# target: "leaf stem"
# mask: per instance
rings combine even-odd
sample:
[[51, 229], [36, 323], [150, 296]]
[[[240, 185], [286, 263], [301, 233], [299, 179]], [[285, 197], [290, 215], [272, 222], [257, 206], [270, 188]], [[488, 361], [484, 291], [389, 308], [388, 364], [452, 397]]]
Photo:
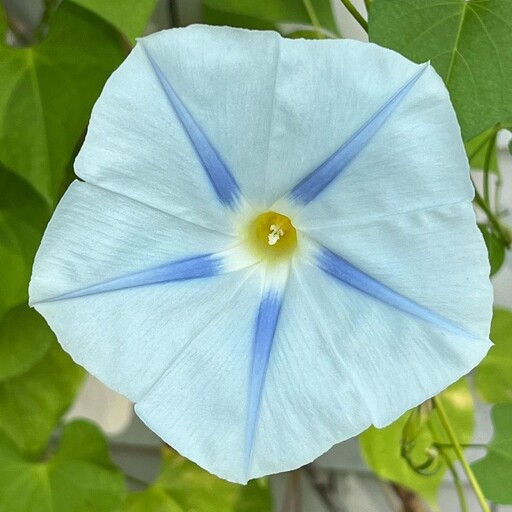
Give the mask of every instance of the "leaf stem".
[[487, 204], [490, 205], [489, 183], [490, 173], [490, 163], [492, 156], [492, 152], [496, 144], [497, 131], [493, 131], [493, 135], [489, 139], [487, 146], [484, 162], [484, 166], [483, 170], [484, 174], [484, 199]]
[[[432, 444], [437, 450], [451, 473], [458, 497], [461, 510], [461, 512], [468, 512], [466, 496], [465, 495], [463, 486], [456, 468], [452, 462], [451, 457], [443, 450], [446, 448], [453, 449], [453, 444], [441, 443], [436, 441]], [[433, 424], [429, 422], [429, 429], [434, 439], [439, 439], [439, 436]], [[459, 444], [460, 446], [464, 446], [463, 444]]]
[[[466, 449], [488, 449], [488, 447], [486, 444], [464, 443], [459, 443], [459, 447]], [[453, 445], [448, 443], [440, 443], [436, 442], [434, 445], [440, 449], [453, 448]]]
[[[496, 143], [497, 132], [501, 129], [501, 124], [498, 123], [483, 141], [481, 141], [468, 157], [470, 163], [480, 152], [487, 144], [487, 149], [484, 164], [484, 197], [481, 196], [473, 181], [475, 193], [475, 202], [485, 213], [497, 236], [505, 247], [508, 249], [512, 246], [512, 233], [499, 219], [492, 211], [490, 206], [489, 181], [489, 174], [490, 162], [492, 155], [492, 150]], [[496, 185], [496, 190], [495, 207], [497, 207], [498, 200], [497, 199], [500, 182], [499, 176]]]
[[494, 214], [478, 191], [474, 183], [473, 184], [475, 192], [475, 202], [485, 213], [489, 221], [494, 229], [496, 234], [500, 239], [500, 240], [507, 249], [511, 247], [512, 241], [512, 235], [508, 229], [504, 227], [498, 218]]
[[464, 454], [442, 403], [439, 397], [435, 396], [432, 400], [438, 413], [441, 423], [451, 443], [459, 461], [466, 474], [470, 484], [473, 489], [483, 512], [490, 512], [489, 506], [478, 482]]
[[[461, 510], [461, 512], [468, 512], [467, 502], [461, 480], [455, 467], [450, 463], [448, 466], [450, 473], [451, 473], [458, 497]], [[441, 452], [443, 457], [449, 460], [448, 457]]]
[[341, 0], [342, 3], [352, 16], [356, 20], [366, 33], [368, 33], [368, 23], [361, 14], [355, 7], [352, 3], [351, 0]]
[[368, 13], [369, 13], [369, 11], [371, 4], [371, 0], [364, 0], [365, 6]]
[[315, 10], [310, 0], [302, 0], [303, 4], [305, 8], [317, 35], [319, 39], [324, 39], [325, 37], [322, 31], [322, 28]]

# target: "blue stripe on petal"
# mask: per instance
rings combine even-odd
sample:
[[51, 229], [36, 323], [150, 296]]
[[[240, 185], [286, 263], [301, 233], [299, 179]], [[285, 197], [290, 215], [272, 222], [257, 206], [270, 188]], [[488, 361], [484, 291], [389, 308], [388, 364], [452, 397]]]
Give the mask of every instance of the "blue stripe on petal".
[[294, 187], [290, 193], [291, 198], [300, 204], [305, 205], [314, 199], [333, 181], [339, 176], [350, 163], [366, 146], [418, 80], [428, 66], [425, 65], [403, 86], [357, 131], [332, 155]]
[[426, 321], [457, 335], [462, 335], [468, 337], [475, 338], [476, 337], [442, 316], [427, 309], [390, 288], [373, 278], [344, 259], [326, 248], [322, 248], [316, 258], [319, 267], [328, 274], [342, 282], [392, 307]]
[[149, 52], [145, 49], [146, 54], [157, 76], [162, 87], [185, 130], [220, 201], [227, 206], [231, 208], [235, 208], [241, 195], [240, 189], [234, 177], [221, 158], [204, 133], [185, 106]]
[[86, 296], [131, 288], [168, 282], [186, 280], [210, 277], [220, 274], [223, 267], [223, 261], [221, 257], [213, 254], [207, 254], [189, 258], [170, 262], [163, 265], [109, 280], [71, 292], [40, 301], [38, 302], [49, 302]]
[[251, 375], [250, 374], [249, 390], [248, 413], [246, 437], [245, 460], [247, 473], [249, 472], [262, 394], [271, 351], [273, 341], [275, 334], [282, 301], [281, 295], [277, 292], [273, 291], [269, 291], [264, 297], [260, 305], [257, 318], [253, 343]]

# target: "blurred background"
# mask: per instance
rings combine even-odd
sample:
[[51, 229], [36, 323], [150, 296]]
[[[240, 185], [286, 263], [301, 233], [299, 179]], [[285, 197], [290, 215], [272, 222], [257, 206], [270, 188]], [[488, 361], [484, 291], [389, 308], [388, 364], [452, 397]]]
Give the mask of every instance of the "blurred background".
[[[90, 111], [105, 81], [128, 53], [138, 36], [166, 28], [200, 22], [276, 30], [289, 37], [370, 39], [420, 61], [431, 59], [443, 77], [442, 64], [436, 60], [445, 47], [469, 57], [468, 70], [476, 60], [483, 69], [466, 75], [459, 69], [450, 89], [461, 125], [479, 194], [475, 203], [480, 226], [489, 250], [497, 311], [492, 338], [500, 349], [468, 380], [454, 386], [445, 398], [461, 442], [472, 445], [465, 451], [474, 468], [493, 512], [512, 511], [512, 364], [512, 262], [509, 227], [512, 222], [512, 157], [510, 153], [512, 98], [503, 92], [512, 79], [512, 37], [496, 19], [512, 26], [510, 0], [490, 0], [478, 23], [469, 16], [445, 13], [446, 6], [460, 10], [462, 3], [455, 0], [437, 7], [430, 1], [379, 0], [346, 2], [335, 0], [173, 0], [4, 0], [0, 15], [2, 38], [0, 42], [0, 512], [93, 511], [298, 512], [477, 511], [482, 509], [459, 462], [428, 435], [420, 434], [420, 458], [433, 457], [425, 468], [411, 467], [399, 452], [406, 416], [382, 433], [373, 432], [341, 444], [305, 468], [240, 487], [217, 480], [169, 450], [133, 415], [132, 404], [83, 372], [62, 352], [42, 320], [26, 306], [26, 290], [34, 253], [51, 212], [73, 177], [72, 163], [83, 139]], [[468, 82], [477, 91], [482, 112], [476, 110]], [[497, 415], [511, 419], [498, 427]], [[493, 434], [501, 448], [493, 451]]]

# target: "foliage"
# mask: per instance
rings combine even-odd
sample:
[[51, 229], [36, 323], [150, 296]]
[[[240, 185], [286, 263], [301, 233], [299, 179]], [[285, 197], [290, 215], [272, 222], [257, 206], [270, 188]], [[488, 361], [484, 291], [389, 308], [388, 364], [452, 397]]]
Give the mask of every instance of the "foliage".
[[476, 373], [476, 386], [480, 395], [486, 402], [497, 403], [512, 403], [512, 312], [504, 309], [495, 309], [493, 317], [493, 321], [491, 329], [491, 338], [495, 345], [491, 349], [486, 357], [479, 366]]
[[110, 460], [106, 440], [96, 427], [84, 421], [78, 421], [65, 425], [58, 450], [48, 458], [36, 461], [27, 458], [4, 436], [0, 435], [0, 510], [12, 512], [88, 512], [92, 510], [96, 512], [111, 512], [119, 505], [125, 493], [125, 488], [123, 476]]
[[97, 14], [102, 18], [110, 23], [129, 39], [133, 43], [136, 37], [143, 34], [158, 0], [110, 0], [106, 2], [103, 0], [72, 0], [72, 2], [81, 6]]
[[[472, 168], [476, 170], [484, 170], [485, 164], [485, 151], [479, 151], [479, 148], [488, 141], [494, 130], [494, 127], [488, 130], [483, 132], [474, 138], [466, 142], [466, 149], [468, 156], [475, 155], [471, 160]], [[497, 151], [496, 145], [494, 143], [491, 147], [491, 152], [488, 170], [496, 174], [499, 174]]]
[[269, 491], [265, 480], [252, 481], [246, 486], [230, 483], [211, 475], [169, 448], [164, 446], [163, 451], [162, 471], [156, 481], [144, 491], [128, 495], [122, 508], [121, 512], [146, 512], [150, 510], [165, 512], [186, 512], [190, 510], [196, 510], [202, 512], [266, 512], [271, 510], [271, 503]]
[[512, 16], [512, 3], [500, 0], [477, 1], [451, 0], [434, 3], [428, 0], [373, 0], [370, 15], [370, 40], [398, 51], [407, 57], [418, 62], [430, 61], [445, 81], [457, 112], [465, 140], [469, 140], [512, 115], [512, 91], [509, 85], [510, 76], [506, 72], [512, 68], [512, 32], [509, 27]]
[[478, 226], [479, 227], [486, 245], [488, 253], [490, 266], [490, 276], [495, 275], [501, 268], [505, 261], [506, 251], [504, 246], [500, 239], [489, 225], [479, 223]]
[[334, 17], [330, 0], [318, 0], [311, 2], [300, 0], [268, 0], [264, 2], [249, 0], [204, 0], [206, 22], [211, 24], [228, 25], [259, 29], [270, 29], [283, 31], [283, 24], [305, 25], [314, 28], [320, 25], [328, 33], [337, 35], [339, 32]]
[[510, 483], [512, 479], [512, 405], [508, 404], [506, 405], [494, 405], [492, 412], [492, 419], [495, 431], [493, 438], [487, 447], [488, 451], [486, 456], [473, 464], [474, 471], [487, 497], [495, 503], [506, 504], [512, 504], [512, 487]]
[[46, 328], [39, 336], [51, 336], [51, 345], [44, 356], [25, 373], [0, 381], [0, 429], [10, 436], [26, 454], [34, 454], [39, 452], [46, 446], [49, 437], [61, 418], [72, 402], [80, 386], [84, 374], [82, 369], [73, 363], [68, 355], [63, 351]]
[[[2, 292], [0, 296], [0, 319], [10, 309], [26, 301], [27, 290], [33, 258], [41, 237], [42, 232], [49, 218], [50, 211], [42, 198], [33, 189], [28, 183], [3, 167], [0, 163], [0, 226], [0, 267], [2, 271]], [[5, 327], [0, 328], [5, 334]]]
[[[216, 479], [165, 447], [162, 471], [158, 479], [143, 491], [126, 495], [123, 475], [109, 460], [106, 441], [96, 427], [82, 421], [63, 427], [59, 449], [52, 455], [47, 454], [48, 443], [80, 387], [84, 372], [63, 352], [42, 319], [26, 306], [28, 282], [34, 254], [49, 216], [70, 178], [70, 170], [94, 103], [110, 73], [118, 66], [136, 37], [142, 35], [157, 0], [66, 0], [55, 10], [56, 0], [46, 0], [48, 9], [42, 22], [49, 31], [37, 30], [32, 46], [13, 48], [4, 43], [10, 20], [0, 9], [0, 282], [0, 511], [17, 512], [103, 511], [108, 512], [180, 512], [193, 509], [199, 512], [253, 512], [272, 509], [266, 481], [256, 481], [244, 488]], [[500, 271], [512, 238], [499, 204], [501, 172], [496, 153], [496, 134], [500, 128], [511, 126], [512, 112], [512, 30], [512, 2], [501, 0], [449, 0], [434, 3], [428, 0], [369, 0], [369, 40], [393, 49], [418, 62], [430, 60], [447, 85], [461, 126], [472, 167], [483, 171], [483, 191], [474, 201], [484, 215], [480, 227], [487, 246], [493, 274]], [[360, 437], [363, 455], [376, 474], [414, 490], [433, 504], [443, 475], [455, 459], [453, 442], [439, 421], [439, 411], [426, 403], [382, 430], [371, 428]], [[496, 309], [491, 336], [495, 344], [476, 372], [476, 388], [484, 401], [500, 404], [493, 407], [495, 434], [486, 456], [472, 466], [488, 499], [504, 503], [512, 503], [509, 482], [512, 478], [511, 411], [512, 312]], [[290, 37], [317, 38], [340, 37], [330, 0], [203, 0], [205, 19], [208, 23], [277, 30]], [[458, 382], [439, 397], [461, 443], [470, 443], [473, 424], [473, 404], [465, 381]]]
[[[60, 193], [66, 169], [84, 130], [93, 104], [109, 74], [122, 61], [123, 51], [121, 41], [117, 33], [90, 12], [69, 2], [64, 2], [54, 14], [48, 37], [37, 45], [26, 48], [11, 48], [0, 42], [0, 74], [3, 78], [0, 93], [0, 109], [3, 121], [0, 125], [0, 161], [14, 173], [28, 181], [50, 204], [54, 204]], [[0, 26], [0, 37], [3, 41], [7, 25], [5, 21]]]
[[[435, 504], [436, 496], [445, 473], [448, 467], [437, 446], [441, 443], [448, 444], [449, 440], [440, 423], [435, 409], [430, 413], [428, 409], [422, 413], [423, 418], [414, 418], [417, 428], [413, 428], [410, 421], [412, 410], [384, 429], [371, 428], [359, 436], [363, 457], [370, 467], [382, 478], [393, 481], [417, 492], [431, 504]], [[470, 442], [474, 427], [473, 402], [466, 380], [463, 379], [443, 392], [440, 397], [456, 429], [459, 440], [463, 443]], [[450, 460], [454, 459], [454, 453], [447, 450], [446, 455]]]

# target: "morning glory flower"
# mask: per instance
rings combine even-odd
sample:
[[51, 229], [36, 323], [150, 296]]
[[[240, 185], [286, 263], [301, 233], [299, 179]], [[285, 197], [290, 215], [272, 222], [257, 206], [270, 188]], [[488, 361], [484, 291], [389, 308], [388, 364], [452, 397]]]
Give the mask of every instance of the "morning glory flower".
[[88, 133], [74, 167], [78, 176], [61, 201], [49, 225], [36, 258], [30, 291], [31, 303], [46, 318], [65, 350], [91, 373], [135, 403], [136, 412], [149, 427], [179, 452], [221, 477], [237, 482], [302, 466], [338, 443], [373, 425], [383, 427], [468, 372], [487, 352], [492, 299], [486, 252], [471, 205], [473, 193], [458, 124], [443, 82], [428, 64], [419, 65], [378, 46], [347, 40], [287, 40], [272, 32], [196, 26], [166, 31], [141, 39], [122, 66], [111, 77], [93, 111]]

